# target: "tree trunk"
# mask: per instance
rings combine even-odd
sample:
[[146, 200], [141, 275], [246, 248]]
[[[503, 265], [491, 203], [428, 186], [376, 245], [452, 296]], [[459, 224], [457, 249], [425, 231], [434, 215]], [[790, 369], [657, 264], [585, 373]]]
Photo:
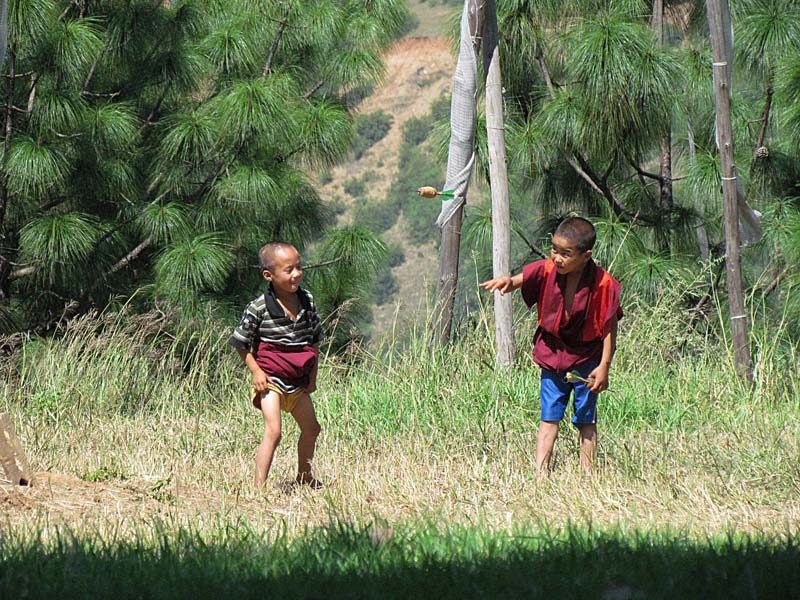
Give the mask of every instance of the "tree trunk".
[[657, 42], [659, 47], [663, 46], [664, 40], [663, 28], [664, 6], [663, 0], [653, 0], [652, 9], [652, 25], [656, 36]]
[[761, 125], [756, 143], [755, 152], [755, 158], [762, 158], [768, 155], [768, 152], [763, 156], [759, 156], [760, 153], [763, 153], [762, 148], [764, 148], [766, 133], [768, 126], [771, 106], [774, 90], [772, 84], [772, 78], [770, 75], [770, 81], [767, 87], [766, 92], [765, 104], [761, 120]]
[[[672, 171], [671, 156], [671, 127], [668, 127], [660, 146], [660, 169], [659, 192], [659, 208], [665, 218], [673, 211]], [[653, 0], [653, 7], [652, 24], [659, 48], [664, 45], [664, 0]], [[662, 241], [662, 250], [670, 250], [670, 232], [668, 228]]]
[[737, 201], [736, 180], [737, 176], [733, 150], [733, 137], [731, 119], [730, 92], [730, 70], [733, 66], [728, 63], [728, 57], [732, 55], [732, 48], [726, 48], [726, 36], [724, 23], [730, 23], [727, 0], [707, 0], [707, 14], [712, 42], [714, 87], [716, 110], [717, 141], [721, 160], [722, 188], [724, 199], [724, 224], [726, 243], [726, 277], [730, 315], [730, 322], [733, 339], [734, 353], [737, 370], [740, 376], [752, 379], [752, 366], [749, 348], [748, 326], [745, 310], [741, 267], [739, 221], [739, 211]]
[[671, 159], [671, 131], [668, 131], [662, 140], [661, 144], [660, 179], [659, 183], [660, 191], [660, 205], [666, 216], [672, 212], [673, 208], [672, 166]]
[[453, 83], [453, 93], [451, 101], [451, 132], [445, 189], [454, 189], [456, 194], [452, 211], [447, 208], [445, 202], [437, 223], [441, 228], [439, 277], [437, 282], [436, 303], [432, 323], [435, 344], [445, 344], [450, 339], [458, 274], [463, 209], [474, 157], [474, 146], [477, 106], [477, 58], [480, 47], [480, 36], [482, 32], [483, 4], [477, 0], [465, 0], [462, 16], [462, 38]]
[[[508, 182], [504, 134], [504, 114], [495, 0], [486, 0], [483, 48], [486, 101], [486, 118], [490, 183], [492, 203], [493, 261], [493, 277], [510, 276], [510, 216]], [[499, 367], [510, 369], [514, 364], [515, 347], [511, 295], [502, 295], [495, 290], [494, 295], [496, 347], [496, 362]]]
[[434, 343], [439, 344], [446, 344], [450, 339], [458, 275], [461, 233], [463, 218], [463, 207], [460, 207], [453, 215], [443, 228], [441, 232], [439, 276], [436, 295], [437, 301], [433, 316], [432, 323], [434, 334]]
[[[710, 252], [708, 236], [704, 221], [702, 216], [700, 216], [697, 224], [695, 228], [699, 251], [701, 258], [704, 263], [708, 262], [710, 256]], [[687, 124], [688, 152], [690, 166], [693, 167], [696, 159], [696, 145], [694, 140], [693, 131], [691, 124]], [[695, 210], [700, 215], [703, 215], [702, 206], [702, 201], [697, 195], [694, 199]]]
[[6, 87], [6, 103], [4, 115], [4, 149], [0, 171], [0, 299], [6, 298], [8, 294], [8, 284], [9, 259], [8, 254], [11, 250], [5, 230], [5, 220], [9, 199], [7, 166], [13, 130], [13, 109], [16, 60], [16, 45], [12, 44], [9, 54], [9, 69]]
[[8, 8], [8, 4], [7, 0], [0, 0], [0, 70], [2, 67], [4, 62], [6, 50], [7, 42], [8, 25], [7, 20]]

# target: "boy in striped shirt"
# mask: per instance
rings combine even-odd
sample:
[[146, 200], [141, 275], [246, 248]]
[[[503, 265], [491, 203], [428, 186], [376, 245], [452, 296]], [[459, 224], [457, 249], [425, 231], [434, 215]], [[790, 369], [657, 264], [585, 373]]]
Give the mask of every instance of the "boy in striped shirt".
[[312, 296], [307, 290], [299, 287], [303, 272], [299, 253], [292, 245], [282, 242], [270, 242], [261, 248], [259, 256], [263, 277], [269, 283], [267, 290], [247, 305], [240, 323], [229, 340], [253, 375], [253, 403], [262, 413], [264, 421], [264, 435], [256, 453], [255, 487], [262, 487], [266, 482], [276, 449], [281, 439], [281, 411], [290, 413], [299, 425], [297, 482], [318, 489], [323, 486], [311, 473], [316, 441], [321, 429], [316, 417], [310, 394], [316, 390], [318, 347], [323, 332]]

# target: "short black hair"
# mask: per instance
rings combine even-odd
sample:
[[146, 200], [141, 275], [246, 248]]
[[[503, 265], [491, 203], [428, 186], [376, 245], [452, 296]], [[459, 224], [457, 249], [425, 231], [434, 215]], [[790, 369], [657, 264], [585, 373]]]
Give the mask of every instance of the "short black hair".
[[293, 245], [282, 241], [270, 241], [259, 249], [259, 260], [262, 271], [268, 271], [272, 269], [275, 255], [278, 251], [293, 248]]
[[561, 236], [574, 244], [579, 251], [584, 252], [592, 249], [596, 241], [596, 230], [592, 223], [586, 219], [581, 217], [572, 216], [564, 219], [558, 226], [553, 235]]

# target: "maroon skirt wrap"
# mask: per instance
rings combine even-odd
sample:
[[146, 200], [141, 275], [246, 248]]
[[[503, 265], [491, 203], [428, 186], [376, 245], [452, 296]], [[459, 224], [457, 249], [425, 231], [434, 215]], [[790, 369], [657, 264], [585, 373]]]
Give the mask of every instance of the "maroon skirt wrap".
[[275, 376], [292, 385], [299, 387], [308, 387], [309, 377], [318, 361], [318, 349], [311, 345], [299, 346], [289, 346], [274, 344], [266, 342], [258, 342], [256, 346], [255, 359], [260, 368], [269, 376]]

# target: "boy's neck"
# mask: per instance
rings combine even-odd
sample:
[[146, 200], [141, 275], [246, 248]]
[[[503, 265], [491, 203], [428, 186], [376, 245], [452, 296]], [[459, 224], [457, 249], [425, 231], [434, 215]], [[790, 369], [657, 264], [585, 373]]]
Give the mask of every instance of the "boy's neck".
[[576, 271], [566, 274], [566, 283], [579, 283], [583, 275], [589, 264], [589, 261], [587, 261], [582, 268]]
[[288, 302], [290, 303], [297, 299], [298, 292], [288, 292], [280, 290], [273, 285], [269, 284], [272, 290], [277, 299], [285, 303]]

